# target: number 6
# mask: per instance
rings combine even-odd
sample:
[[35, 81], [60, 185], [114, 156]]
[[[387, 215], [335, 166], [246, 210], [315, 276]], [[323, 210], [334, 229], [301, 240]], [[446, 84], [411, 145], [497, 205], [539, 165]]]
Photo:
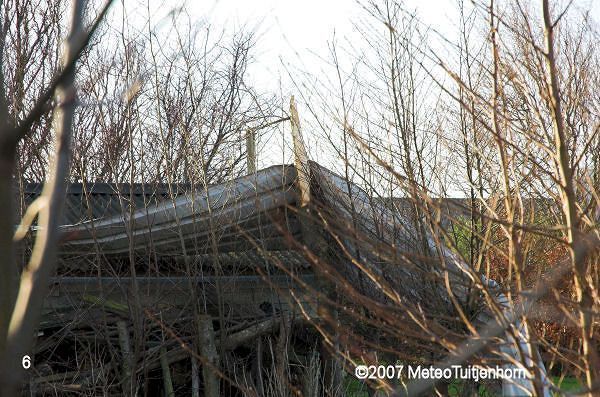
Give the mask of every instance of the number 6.
[[22, 359], [22, 367], [25, 369], [29, 369], [31, 366], [31, 359], [29, 355], [24, 355]]

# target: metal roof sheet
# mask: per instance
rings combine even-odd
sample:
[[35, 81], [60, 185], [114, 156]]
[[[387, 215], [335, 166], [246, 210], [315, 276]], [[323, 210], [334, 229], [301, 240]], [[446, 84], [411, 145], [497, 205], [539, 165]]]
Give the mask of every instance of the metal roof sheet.
[[[121, 253], [128, 252], [131, 241], [136, 251], [151, 247], [165, 251], [182, 250], [182, 240], [193, 249], [200, 252], [209, 245], [208, 240], [216, 233], [221, 237], [228, 234], [239, 240], [239, 227], [258, 236], [269, 233], [268, 228], [272, 222], [269, 218], [273, 210], [279, 209], [295, 202], [296, 194], [292, 185], [295, 179], [295, 171], [294, 167], [278, 165], [259, 171], [255, 174], [242, 177], [229, 182], [211, 186], [206, 189], [187, 192], [176, 197], [172, 197], [151, 203], [133, 211], [130, 217], [129, 211], [122, 211], [100, 218], [63, 226], [64, 238], [63, 252], [84, 252], [94, 247], [100, 247], [103, 253]], [[289, 226], [292, 233], [297, 232], [293, 221]]]
[[[142, 208], [148, 205], [153, 205], [171, 197], [170, 190], [174, 196], [178, 196], [189, 190], [189, 185], [183, 184], [175, 184], [170, 187], [165, 184], [146, 184], [104, 183], [88, 182], [86, 183], [73, 183], [68, 185], [65, 197], [64, 224], [75, 224], [93, 219], [98, 219], [125, 213], [131, 208]], [[26, 206], [30, 205], [42, 193], [43, 183], [26, 183], [23, 187], [23, 201]]]

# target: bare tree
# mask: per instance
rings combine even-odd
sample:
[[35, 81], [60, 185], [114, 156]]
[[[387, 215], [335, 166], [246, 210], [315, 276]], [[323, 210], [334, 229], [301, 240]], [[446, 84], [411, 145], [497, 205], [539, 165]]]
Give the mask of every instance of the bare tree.
[[[23, 368], [30, 366], [22, 363], [31, 359], [27, 354], [31, 348], [34, 331], [56, 258], [58, 234], [63, 202], [61, 197], [64, 193], [64, 185], [69, 169], [69, 148], [75, 103], [74, 83], [75, 79], [75, 64], [108, 8], [108, 2], [98, 18], [87, 32], [82, 26], [83, 12], [83, 2], [78, 1], [73, 4], [71, 25], [61, 69], [55, 75], [51, 82], [50, 87], [46, 88], [23, 119], [17, 116], [2, 131], [2, 151], [8, 174], [2, 177], [3, 202], [6, 222], [3, 232], [3, 246], [7, 254], [2, 261], [2, 273], [8, 275], [5, 279], [7, 284], [2, 297], [2, 326], [0, 352], [0, 361], [2, 377], [0, 383], [2, 392], [12, 396], [18, 391]], [[56, 154], [53, 161], [53, 171], [37, 204], [29, 208], [25, 216], [24, 223], [31, 223], [33, 217], [38, 216], [42, 232], [38, 234], [30, 260], [21, 273], [20, 282], [15, 284], [15, 267], [12, 238], [13, 234], [12, 197], [12, 173], [14, 169], [14, 158], [19, 140], [29, 132], [30, 126], [43, 115], [49, 100], [55, 94], [58, 107], [55, 115], [56, 135]], [[6, 106], [6, 96], [2, 93], [2, 114], [8, 115], [9, 110]], [[9, 16], [3, 23], [4, 33], [11, 21]], [[10, 15], [9, 8], [4, 8], [4, 16]], [[20, 104], [13, 109], [21, 112]], [[24, 57], [23, 53], [18, 52], [17, 57]], [[19, 364], [18, 359], [26, 360]], [[6, 40], [2, 48], [6, 49]], [[3, 79], [2, 88], [6, 87]], [[11, 118], [6, 117], [7, 124]], [[2, 66], [4, 71], [4, 56]], [[25, 62], [24, 58], [18, 62]], [[22, 81], [18, 75], [17, 80]]]
[[[583, 369], [587, 394], [596, 389], [597, 351], [590, 347], [598, 337], [590, 327], [597, 303], [591, 303], [597, 271], [592, 264], [596, 248], [595, 187], [590, 176], [596, 171], [583, 165], [597, 136], [598, 119], [590, 116], [589, 109], [595, 109], [597, 100], [582, 87], [595, 81], [590, 63], [596, 60], [591, 21], [567, 6], [553, 10], [545, 2], [540, 13], [519, 2], [507, 7], [477, 2], [457, 8], [462, 22], [458, 46], [444, 36], [447, 51], [458, 56], [444, 58], [438, 48], [429, 47], [425, 25], [399, 3], [364, 3], [364, 7], [380, 25], [385, 34], [367, 24], [357, 26], [369, 45], [355, 55], [353, 66], [345, 69], [334, 52], [331, 59], [340, 82], [353, 82], [351, 102], [343, 83], [327, 92], [299, 78], [298, 88], [309, 86], [306, 105], [315, 121], [312, 128], [335, 146], [340, 136], [346, 148], [349, 133], [357, 152], [341, 151], [331, 148], [344, 168], [353, 170], [352, 177], [381, 201], [394, 202], [400, 223], [416, 225], [417, 231], [407, 232], [425, 240], [433, 250], [423, 252], [427, 259], [414, 262], [432, 279], [426, 301], [436, 303], [427, 309], [429, 319], [458, 333], [465, 331], [467, 340], [482, 337], [482, 313], [486, 312], [511, 335], [520, 365], [535, 375], [531, 394], [544, 395], [552, 388], [535, 350], [541, 345], [545, 357], [574, 347], [551, 345], [543, 324], [562, 324], [580, 334], [579, 353], [572, 352], [563, 363], [566, 372]], [[462, 355], [463, 345], [453, 346], [437, 335], [435, 345], [423, 346], [409, 362], [427, 357], [433, 362], [445, 362], [443, 356], [485, 361], [490, 356]], [[458, 255], [471, 282], [457, 277], [443, 246]], [[441, 320], [434, 305], [443, 308], [461, 321], [453, 324]], [[550, 280], [535, 303], [527, 294], [540, 290], [535, 281], [545, 277]], [[352, 254], [358, 272], [373, 280], [364, 260]], [[447, 200], [447, 193], [465, 189], [469, 200]], [[572, 288], [556, 284], [569, 268], [573, 277]], [[502, 282], [502, 295], [496, 295], [486, 283], [492, 278]], [[499, 312], [504, 294], [515, 315]], [[435, 333], [436, 325], [424, 322], [418, 326], [426, 334]], [[571, 266], [560, 260], [559, 252], [569, 253]], [[534, 307], [541, 307], [552, 320], [536, 315]], [[419, 96], [420, 90], [441, 100], [431, 101]], [[348, 226], [345, 236], [357, 235], [356, 227]], [[560, 34], [565, 45], [558, 46], [552, 34]], [[470, 32], [476, 32], [487, 40], [474, 39]], [[351, 54], [355, 41], [342, 50]], [[446, 285], [445, 292], [437, 296], [439, 285]], [[383, 273], [390, 277], [396, 269], [385, 269]], [[410, 210], [401, 214], [400, 203]], [[456, 135], [448, 125], [457, 125]], [[344, 130], [338, 136], [333, 126]], [[428, 33], [439, 39], [435, 29]], [[419, 84], [419, 74], [427, 83]], [[554, 304], [558, 311], [547, 311]], [[570, 293], [575, 300], [567, 304]], [[395, 323], [400, 330], [407, 326]]]

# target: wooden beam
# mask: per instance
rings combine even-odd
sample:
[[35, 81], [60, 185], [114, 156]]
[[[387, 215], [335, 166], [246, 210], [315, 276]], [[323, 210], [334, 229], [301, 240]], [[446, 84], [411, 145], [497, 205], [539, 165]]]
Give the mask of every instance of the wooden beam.
[[117, 326], [119, 337], [119, 342], [122, 354], [122, 387], [124, 395], [128, 395], [132, 394], [131, 385], [131, 349], [130, 344], [129, 333], [126, 322], [121, 320], [117, 322]]
[[172, 397], [175, 395], [170, 371], [169, 364], [167, 361], [167, 351], [164, 346], [160, 348], [160, 359], [161, 367], [163, 374], [164, 389], [166, 397]]
[[[256, 324], [250, 326], [243, 330], [227, 336], [223, 345], [226, 350], [231, 350], [260, 336], [273, 332], [280, 324], [286, 316], [280, 317], [272, 317]], [[288, 321], [292, 321], [288, 317]]]
[[[311, 198], [310, 185], [311, 177], [309, 163], [304, 142], [301, 133], [299, 118], [294, 97], [290, 98], [290, 115], [294, 152], [294, 162], [297, 172], [297, 187], [299, 191], [298, 206], [303, 210], [298, 212], [304, 242], [315, 255], [321, 258], [327, 257], [328, 251], [328, 244], [323, 234], [323, 225], [317, 223], [311, 213]], [[337, 327], [332, 327], [325, 324], [322, 327], [328, 331], [333, 339], [332, 353], [326, 349], [322, 349], [324, 383], [328, 389], [324, 391], [326, 395], [334, 395], [341, 384], [341, 366], [338, 359], [339, 349], [339, 335]], [[335, 285], [328, 281], [326, 276], [319, 267], [315, 265], [314, 270], [317, 276], [318, 288], [332, 301], [337, 301], [337, 294]], [[318, 317], [322, 318], [331, 317], [339, 326], [337, 310], [319, 302], [317, 306]]]
[[[215, 285], [218, 280], [222, 287], [221, 302], [233, 308], [231, 316], [238, 319], [265, 316], [260, 306], [262, 302], [282, 302], [276, 309], [286, 312], [291, 311], [296, 306], [292, 293], [309, 312], [310, 316], [316, 316], [310, 304], [312, 300], [299, 283], [286, 274], [271, 274], [267, 280], [259, 275], [218, 276], [208, 275], [201, 277], [176, 276], [152, 277], [138, 276], [140, 299], [144, 307], [155, 307], [158, 302], [169, 307], [184, 307], [189, 304], [189, 296], [181, 293], [189, 289], [189, 282], [206, 297], [209, 313], [217, 313], [218, 293]], [[76, 324], [83, 322], [94, 324], [101, 319], [101, 312], [115, 313], [122, 319], [126, 313], [120, 309], [128, 307], [129, 285], [129, 277], [58, 277], [52, 280], [60, 291], [59, 296], [46, 296], [40, 329], [50, 328], [63, 325], [75, 320]], [[296, 278], [314, 288], [317, 283], [315, 275], [303, 269], [303, 273], [298, 272]], [[168, 310], [163, 313], [165, 319], [176, 320], [177, 310], [173, 312]], [[73, 301], [81, 302], [81, 307], [73, 307]], [[272, 284], [278, 288], [270, 288]], [[280, 260], [286, 260], [284, 255]]]
[[[222, 345], [225, 351], [230, 351], [244, 344], [248, 344], [254, 340], [258, 339], [275, 331], [282, 320], [280, 316], [276, 316], [249, 326], [245, 329], [236, 332], [226, 337], [224, 344], [220, 339], [214, 338], [215, 351], [219, 350]], [[179, 346], [169, 350], [166, 355], [166, 360], [169, 365], [190, 357], [189, 349]], [[160, 367], [160, 357], [151, 357], [146, 360], [143, 366], [137, 368], [138, 373], [145, 371], [150, 371]], [[302, 323], [309, 324], [303, 317], [296, 317], [286, 316], [286, 320], [293, 324]], [[201, 350], [200, 354], [206, 359], [205, 353]]]
[[247, 173], [248, 175], [256, 173], [257, 164], [256, 151], [256, 139], [255, 130], [251, 128], [247, 130], [246, 137], [247, 161]]
[[195, 357], [191, 357], [191, 366], [192, 388], [192, 394], [191, 392], [192, 397], [200, 397], [200, 389], [199, 374], [198, 361]]
[[293, 143], [294, 157], [294, 163], [297, 173], [297, 186], [299, 193], [299, 207], [306, 207], [310, 202], [310, 169], [305, 145], [302, 137], [299, 118], [294, 97], [293, 95], [290, 99], [290, 118]]
[[205, 396], [208, 397], [219, 397], [220, 379], [217, 372], [220, 367], [215, 339], [214, 330], [211, 317], [203, 315], [201, 315], [199, 321], [198, 329], [199, 333], [198, 337], [199, 341], [200, 352], [205, 362], [202, 367]]
[[247, 164], [247, 173], [248, 175], [256, 173], [257, 164], [256, 143], [256, 134], [259, 130], [270, 127], [277, 124], [281, 122], [287, 121], [290, 117], [284, 117], [273, 121], [268, 122], [259, 126], [253, 128], [249, 128], [246, 133]]

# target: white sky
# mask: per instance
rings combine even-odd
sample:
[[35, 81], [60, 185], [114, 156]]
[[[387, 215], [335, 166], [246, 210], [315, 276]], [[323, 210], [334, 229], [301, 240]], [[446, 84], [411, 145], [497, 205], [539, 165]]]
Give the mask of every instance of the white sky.
[[[335, 34], [337, 42], [359, 42], [360, 37], [352, 24], [362, 21], [373, 21], [356, 0], [189, 0], [184, 3], [191, 22], [200, 28], [208, 24], [215, 30], [223, 29], [230, 33], [242, 30], [252, 30], [256, 32], [256, 45], [252, 53], [254, 61], [248, 70], [248, 78], [251, 84], [264, 90], [277, 92], [282, 88], [281, 94], [286, 98], [291, 94], [298, 94], [288, 79], [285, 64], [291, 64], [314, 76], [321, 76], [324, 63], [319, 58], [329, 59], [329, 44]], [[153, 0], [128, 0], [127, 2], [115, 4], [114, 17], [119, 22], [124, 3], [130, 24], [142, 24], [136, 28], [145, 33], [148, 29], [146, 23], [149, 11], [151, 16], [150, 26], [154, 29], [168, 34], [171, 23], [171, 12], [181, 6], [181, 2]], [[451, 42], [457, 34], [457, 0], [404, 0], [405, 8], [415, 10], [421, 22], [434, 29]], [[281, 143], [268, 142], [269, 148], [261, 150], [259, 145], [259, 167], [289, 160], [289, 139], [284, 137], [271, 138]], [[600, 22], [600, 0], [575, 0], [574, 7], [592, 10], [592, 17]], [[310, 140], [310, 132], [305, 130], [305, 139]], [[540, 0], [532, 0], [535, 7], [539, 7]], [[470, 0], [463, 0], [466, 5], [470, 5]], [[302, 119], [303, 111], [300, 103], [300, 114]], [[288, 154], [282, 156], [284, 149]], [[568, 0], [559, 0], [563, 4]]]
[[[303, 59], [311, 59], [313, 53], [326, 57], [328, 42], [333, 38], [334, 30], [339, 41], [357, 36], [352, 24], [367, 15], [358, 0], [189, 0], [184, 2], [186, 8], [189, 12], [191, 21], [200, 25], [206, 20], [214, 27], [222, 27], [230, 31], [245, 29], [257, 30], [258, 40], [255, 50], [256, 62], [251, 70], [260, 83], [274, 85], [276, 81], [273, 77], [285, 74], [281, 67], [281, 58], [288, 60]], [[422, 21], [448, 38], [456, 34], [455, 25], [457, 18], [456, 12], [458, 0], [403, 0], [406, 9], [414, 9]], [[159, 24], [166, 19], [171, 11], [181, 6], [181, 1], [172, 1], [149, 0], [153, 23]], [[129, 15], [141, 14], [143, 19], [148, 14], [146, 0], [125, 2]], [[576, 7], [591, 9], [596, 20], [600, 22], [600, 0], [579, 0], [574, 3]], [[464, 0], [465, 4], [469, 4], [470, 0]], [[536, 5], [540, 0], [532, 0]]]
[[[184, 3], [191, 22], [199, 29], [209, 24], [215, 32], [221, 28], [230, 33], [241, 30], [252, 30], [256, 32], [256, 45], [252, 51], [254, 61], [248, 69], [247, 81], [261, 90], [280, 93], [286, 100], [292, 93], [298, 98], [300, 93], [294, 88], [287, 74], [286, 65], [290, 64], [313, 76], [322, 76], [325, 63], [319, 58], [330, 59], [329, 46], [334, 35], [338, 43], [363, 41], [352, 25], [364, 21], [374, 21], [356, 0], [191, 0]], [[129, 22], [145, 36], [148, 27], [144, 25], [150, 12], [151, 18], [150, 25], [155, 30], [168, 35], [171, 28], [171, 16], [174, 10], [181, 6], [181, 2], [153, 0], [134, 0], [125, 3]], [[428, 1], [408, 0], [404, 2], [407, 9], [415, 9], [427, 22], [441, 32], [453, 30], [451, 14], [455, 12], [456, 0], [434, 0]], [[284, 137], [271, 137], [269, 142], [259, 146], [259, 167], [290, 161], [290, 151], [283, 146], [290, 147], [289, 133], [284, 131]], [[309, 155], [328, 166], [328, 159], [315, 157], [324, 151], [314, 150]], [[317, 139], [305, 130], [304, 134], [310, 149]], [[122, 4], [116, 3], [115, 20], [120, 21]], [[300, 100], [299, 107], [301, 119], [308, 116]]]
[[[251, 75], [261, 86], [273, 89], [278, 89], [278, 77], [286, 74], [281, 61], [294, 62], [301, 58], [304, 62], [303, 66], [312, 69], [311, 60], [316, 61], [315, 55], [327, 57], [328, 45], [335, 33], [337, 40], [342, 41], [358, 37], [352, 25], [367, 15], [357, 0], [191, 0], [184, 3], [192, 22], [202, 26], [205, 20], [216, 29], [222, 27], [230, 32], [243, 29], [257, 31], [257, 45], [254, 49], [255, 62], [249, 70]], [[408, 9], [416, 9], [426, 22], [440, 31], [452, 31], [452, 22], [456, 0], [407, 0], [403, 2]], [[168, 25], [169, 13], [181, 6], [181, 2], [150, 0], [150, 9], [153, 26]], [[125, 3], [129, 17], [139, 15], [141, 21], [145, 20], [148, 13], [146, 1], [134, 2]], [[308, 70], [315, 73], [319, 70]]]

